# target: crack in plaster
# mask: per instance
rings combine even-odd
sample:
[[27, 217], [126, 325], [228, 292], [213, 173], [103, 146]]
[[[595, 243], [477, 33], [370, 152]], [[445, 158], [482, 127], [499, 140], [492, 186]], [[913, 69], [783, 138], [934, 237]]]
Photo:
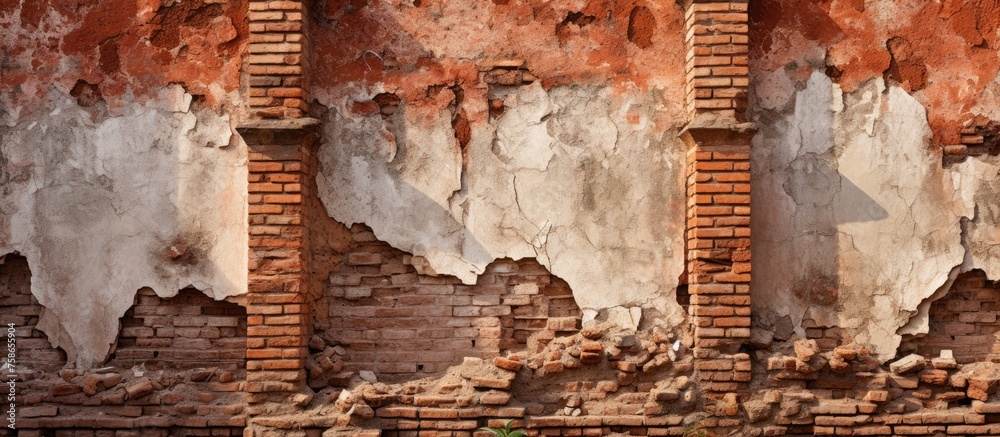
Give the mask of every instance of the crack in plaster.
[[[94, 119], [68, 95], [53, 98], [49, 114], [27, 114], [0, 131], [0, 154], [8, 158], [8, 170], [28, 169], [28, 179], [7, 182], [9, 190], [0, 200], [0, 235], [10, 236], [0, 242], [0, 254], [19, 252], [27, 258], [32, 271], [31, 291], [44, 308], [39, 325], [53, 346], [64, 348], [71, 363], [84, 368], [103, 363], [118, 336], [118, 321], [132, 304], [137, 290], [148, 286], [167, 298], [186, 286], [197, 284], [207, 294], [217, 299], [246, 292], [247, 259], [245, 250], [233, 250], [247, 247], [245, 150], [227, 147], [234, 138], [227, 115], [189, 108], [191, 99], [178, 84], [165, 88], [159, 98], [146, 105], [127, 105], [124, 114]], [[177, 238], [186, 239], [198, 261], [193, 264], [172, 264], [165, 250]]]
[[[633, 330], [642, 318], [641, 307], [654, 309], [666, 324], [679, 323], [685, 315], [673, 296], [684, 262], [684, 201], [683, 166], [672, 165], [684, 161], [684, 147], [671, 127], [652, 124], [660, 107], [652, 93], [634, 91], [620, 95], [599, 87], [556, 87], [546, 90], [536, 84], [490, 90], [490, 98], [503, 98], [506, 111], [489, 121], [470, 115], [471, 139], [465, 150], [462, 216], [453, 209], [434, 206], [449, 203], [438, 186], [451, 183], [449, 174], [427, 168], [406, 175], [370, 151], [380, 149], [381, 136], [371, 134], [383, 127], [380, 117], [350, 113], [348, 101], [333, 104], [318, 155], [320, 160], [319, 194], [331, 218], [346, 224], [366, 223], [379, 239], [427, 261], [423, 272], [454, 275], [470, 285], [493, 259], [533, 257], [571, 286], [578, 305], [592, 318], [600, 316]], [[399, 148], [426, 147], [429, 154], [460, 154], [449, 126], [439, 126], [406, 110], [400, 122], [407, 139]], [[487, 98], [466, 90], [465, 100]], [[434, 143], [436, 136], [451, 136], [452, 142]]]
[[[940, 165], [940, 157], [930, 145], [930, 131], [923, 106], [898, 87], [885, 87], [881, 80], [873, 80], [852, 93], [843, 93], [822, 73], [814, 73], [805, 89], [794, 93], [795, 106], [760, 116], [778, 121], [764, 124], [754, 140], [753, 156], [755, 261], [753, 281], [754, 309], [765, 324], [789, 315], [796, 324], [809, 317], [822, 326], [840, 326], [884, 361], [894, 357], [903, 332], [919, 328], [919, 319], [926, 316], [927, 302], [948, 283], [965, 256], [959, 221], [969, 207], [955, 199], [952, 179]], [[835, 299], [828, 302], [822, 284], [832, 278]], [[773, 101], [788, 100], [792, 97], [770, 96]], [[817, 178], [816, 174], [829, 174], [833, 177]]]

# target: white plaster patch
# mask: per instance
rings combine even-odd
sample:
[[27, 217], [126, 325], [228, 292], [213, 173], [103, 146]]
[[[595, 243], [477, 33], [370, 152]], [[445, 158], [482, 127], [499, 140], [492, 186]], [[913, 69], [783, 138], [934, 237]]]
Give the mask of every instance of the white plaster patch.
[[148, 286], [164, 297], [174, 296], [180, 289], [193, 285], [216, 299], [246, 293], [247, 271], [246, 155], [233, 136], [227, 116], [204, 110], [189, 112], [190, 97], [174, 85], [154, 107], [129, 106], [125, 115], [94, 120], [67, 95], [50, 103], [51, 113], [28, 116], [10, 128], [0, 128], [0, 238], [0, 254], [19, 252], [27, 258], [32, 273], [31, 292], [45, 308], [38, 326], [54, 345], [66, 350], [70, 361], [83, 368], [103, 363], [118, 334], [120, 317], [132, 306], [136, 290]]
[[970, 219], [967, 225], [967, 239], [970, 257], [969, 268], [978, 268], [983, 269], [988, 278], [995, 279], [1000, 278], [1000, 157], [982, 156], [971, 158], [950, 168], [955, 185], [962, 202], [971, 211], [968, 215]]
[[955, 201], [951, 182], [941, 165], [941, 155], [930, 144], [930, 131], [923, 106], [896, 86], [886, 90], [878, 79], [839, 99], [840, 90], [822, 73], [814, 73], [805, 89], [797, 93], [795, 110], [769, 125], [762, 125], [753, 145], [753, 190], [754, 310], [766, 323], [788, 314], [796, 324], [805, 318], [815, 319], [820, 326], [840, 326], [860, 343], [868, 345], [881, 361], [893, 358], [901, 338], [898, 332], [918, 310], [918, 306], [948, 282], [953, 269], [962, 264], [965, 251], [961, 244], [960, 218], [968, 211]]
[[[684, 264], [684, 146], [673, 129], [651, 123], [660, 108], [649, 94], [612, 95], [607, 89], [588, 87], [556, 87], [547, 91], [536, 85], [505, 89], [498, 94], [510, 106], [492, 123], [474, 123], [461, 175], [446, 169], [410, 165], [411, 150], [434, 148], [437, 154], [462, 159], [456, 143], [435, 142], [428, 138], [442, 132], [453, 136], [450, 128], [410, 113], [404, 100], [397, 117], [387, 122], [379, 116], [351, 116], [346, 101], [335, 104], [335, 116], [325, 124], [324, 142], [320, 149], [319, 194], [332, 218], [348, 225], [361, 222], [371, 226], [378, 238], [415, 255], [416, 262], [425, 262], [424, 271], [455, 276], [472, 285], [488, 264], [497, 259], [535, 257], [553, 273], [567, 281], [587, 317], [608, 318], [611, 313], [631, 330], [645, 317], [639, 307], [656, 309], [665, 323], [678, 323], [684, 316], [673, 295]], [[380, 152], [388, 140], [377, 133], [391, 131], [399, 152], [391, 163]], [[408, 176], [400, 171], [401, 166], [418, 170]], [[458, 181], [462, 189], [452, 192], [439, 186], [455, 187]]]

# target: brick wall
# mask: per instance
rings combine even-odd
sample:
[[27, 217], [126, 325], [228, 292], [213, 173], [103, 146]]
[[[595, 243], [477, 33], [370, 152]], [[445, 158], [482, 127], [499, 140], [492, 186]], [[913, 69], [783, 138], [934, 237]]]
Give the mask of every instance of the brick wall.
[[[744, 390], [751, 377], [749, 355], [737, 352], [750, 337], [750, 140], [755, 129], [752, 124], [744, 123], [748, 84], [747, 56], [748, 48], [747, 1], [689, 0], [684, 3], [685, 10], [687, 94], [689, 122], [681, 135], [688, 147], [687, 168], [687, 276], [690, 301], [688, 309], [694, 324], [696, 375], [710, 399], [726, 399], [730, 403], [747, 396]], [[727, 409], [726, 415], [736, 414], [733, 409]]]
[[251, 415], [265, 411], [272, 413], [294, 407], [286, 401], [288, 397], [304, 388], [306, 348], [311, 330], [311, 304], [305, 267], [310, 261], [303, 200], [309, 195], [308, 186], [301, 183], [303, 178], [310, 173], [313, 158], [311, 148], [316, 138], [315, 133], [300, 124], [301, 120], [244, 126], [239, 129], [249, 148], [248, 178], [249, 190], [249, 255], [247, 370], [247, 389]]
[[0, 316], [4, 323], [16, 323], [19, 369], [16, 380], [17, 436], [93, 436], [242, 435], [245, 419], [243, 386], [246, 346], [245, 310], [237, 304], [215, 301], [196, 290], [184, 290], [175, 298], [161, 299], [148, 289], [140, 290], [134, 305], [122, 319], [123, 326], [116, 349], [106, 364], [94, 369], [65, 368], [65, 354], [50, 346], [44, 334], [35, 329], [42, 307], [30, 295], [30, 271], [24, 257], [8, 255], [0, 268]]
[[6, 327], [8, 323], [14, 323], [17, 337], [18, 359], [25, 363], [31, 363], [32, 368], [42, 371], [56, 371], [66, 364], [66, 354], [60, 349], [53, 348], [44, 334], [36, 328], [43, 308], [30, 292], [31, 272], [26, 259], [22, 256], [10, 254], [0, 259], [0, 324]]
[[994, 282], [988, 280], [982, 270], [975, 270], [959, 276], [945, 296], [931, 304], [929, 312], [929, 331], [927, 335], [909, 341], [918, 353], [927, 357], [937, 357], [942, 349], [952, 350], [957, 361], [962, 364], [980, 361], [995, 361], [1000, 359], [1000, 340], [997, 336], [1000, 330], [1000, 291]]
[[249, 76], [249, 105], [255, 116], [266, 118], [295, 118], [302, 117], [307, 109], [304, 80], [303, 59], [304, 47], [306, 43], [303, 17], [306, 12], [303, 1], [290, 0], [251, 0], [249, 4], [250, 38], [247, 72]]
[[943, 146], [943, 162], [945, 166], [963, 162], [969, 157], [1000, 154], [1000, 122], [986, 120], [982, 117], [970, 121], [961, 131], [960, 144]]
[[356, 225], [348, 231], [352, 240], [337, 259], [338, 264], [330, 275], [325, 294], [316, 306], [316, 330], [330, 345], [339, 345], [348, 351], [341, 358], [348, 371], [371, 370], [386, 381], [400, 381], [437, 374], [467, 356], [490, 357], [509, 351], [518, 351], [547, 343], [556, 334], [571, 334], [579, 329], [581, 314], [566, 283], [553, 275], [534, 260], [499, 260], [488, 266], [475, 285], [463, 285], [457, 278], [446, 276], [435, 277], [418, 274], [412, 264], [410, 255], [376, 239], [369, 227]]
[[212, 366], [241, 373], [245, 372], [246, 348], [246, 309], [238, 304], [215, 300], [194, 289], [184, 289], [175, 297], [162, 299], [149, 289], [142, 289], [137, 293], [136, 304], [126, 312], [121, 321], [122, 327], [115, 350], [110, 359], [110, 365], [126, 368], [141, 365], [150, 368], [168, 366], [179, 369]]
[[687, 104], [689, 113], [728, 113], [741, 119], [746, 108], [748, 88], [748, 1], [696, 1], [688, 0], [685, 15], [686, 42], [689, 48], [686, 59], [687, 89]]

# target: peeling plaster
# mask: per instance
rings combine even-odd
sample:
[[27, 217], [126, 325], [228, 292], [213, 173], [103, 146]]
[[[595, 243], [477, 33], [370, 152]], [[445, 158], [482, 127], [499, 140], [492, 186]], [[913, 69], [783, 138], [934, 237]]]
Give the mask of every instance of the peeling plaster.
[[[634, 330], [643, 316], [641, 308], [654, 309], [660, 321], [671, 324], [683, 321], [683, 312], [673, 295], [684, 265], [684, 149], [675, 129], [654, 123], [660, 106], [649, 92], [613, 93], [605, 87], [554, 87], [546, 91], [538, 83], [496, 90], [492, 98], [502, 98], [508, 109], [492, 122], [473, 122], [471, 140], [463, 155], [451, 131], [446, 101], [438, 102], [439, 108], [409, 108], [405, 99], [391, 119], [384, 121], [379, 114], [360, 115], [350, 110], [349, 98], [330, 109], [320, 150], [319, 194], [331, 217], [345, 224], [366, 223], [380, 239], [415, 255], [414, 262], [424, 273], [451, 274], [472, 285], [490, 262], [505, 257], [516, 259], [533, 257], [569, 284], [587, 319], [607, 319]], [[383, 151], [396, 149], [395, 157]]]
[[1000, 278], [1000, 156], [984, 156], [972, 159], [950, 168], [955, 186], [963, 204], [974, 210], [969, 216], [968, 228], [968, 245], [971, 268], [983, 269], [989, 279]]
[[[993, 0], [959, 0], [937, 1], [900, 0], [842, 0], [818, 2], [804, 2], [793, 0], [760, 0], [750, 2], [751, 77], [755, 88], [763, 75], [786, 73], [804, 84], [812, 71], [836, 70], [835, 81], [848, 93], [865, 86], [872, 79], [889, 73], [907, 91], [926, 108], [935, 141], [938, 145], [959, 144], [962, 125], [978, 116], [994, 118], [1000, 99], [995, 85], [1000, 69], [1000, 2]], [[894, 52], [894, 46], [903, 43], [905, 50]]]
[[68, 94], [51, 99], [48, 113], [27, 115], [9, 127], [0, 127], [0, 182], [3, 192], [0, 202], [0, 254], [19, 252], [27, 258], [32, 272], [32, 293], [45, 308], [38, 327], [81, 368], [103, 363], [118, 335], [119, 319], [132, 304], [137, 289], [151, 287], [162, 297], [171, 297], [181, 289], [191, 285], [218, 299], [247, 292], [246, 154], [229, 126], [229, 116], [206, 109], [190, 110], [191, 97], [175, 84], [162, 90], [152, 103], [127, 105], [122, 115], [110, 117], [104, 111], [96, 120]]
[[824, 75], [814, 71], [805, 88], [795, 94], [793, 108], [762, 114], [761, 128], [753, 143], [753, 219], [754, 247], [753, 310], [768, 324], [787, 314], [797, 326], [806, 317], [823, 326], [840, 326], [860, 344], [868, 345], [883, 362], [893, 358], [901, 338], [898, 332], [918, 311], [918, 306], [954, 277], [951, 271], [962, 264], [966, 253], [961, 240], [961, 217], [972, 215], [969, 207], [957, 200], [951, 178], [941, 165], [941, 155], [930, 147], [931, 133], [923, 106], [899, 87], [885, 88], [881, 79], [872, 80], [846, 95]]

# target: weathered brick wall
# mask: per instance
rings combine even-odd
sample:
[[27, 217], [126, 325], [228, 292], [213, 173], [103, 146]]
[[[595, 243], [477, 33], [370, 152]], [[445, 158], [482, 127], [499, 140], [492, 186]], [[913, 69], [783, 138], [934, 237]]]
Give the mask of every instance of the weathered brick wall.
[[56, 371], [66, 364], [66, 354], [60, 349], [53, 348], [44, 334], [36, 328], [43, 308], [30, 292], [31, 273], [26, 258], [16, 255], [3, 256], [0, 266], [0, 322], [5, 328], [9, 322], [14, 324], [17, 341], [17, 359], [40, 371]]
[[239, 304], [215, 301], [196, 290], [185, 290], [173, 298], [160, 298], [150, 289], [140, 290], [134, 305], [122, 320], [123, 327], [116, 348], [106, 366], [93, 369], [65, 368], [65, 354], [49, 345], [47, 338], [35, 328], [42, 308], [30, 293], [30, 269], [24, 257], [8, 255], [0, 268], [0, 315], [5, 323], [16, 323], [18, 369], [16, 391], [18, 436], [66, 435], [71, 436], [91, 436], [242, 435], [246, 403], [244, 389], [246, 342], [246, 312]]
[[693, 356], [688, 348], [673, 349], [674, 335], [659, 329], [634, 335], [606, 333], [599, 329], [583, 329], [579, 333], [557, 337], [540, 350], [484, 360], [469, 357], [438, 379], [427, 378], [394, 385], [359, 383], [342, 392], [334, 391], [330, 396], [338, 399], [318, 414], [315, 409], [296, 416], [258, 419], [259, 432], [295, 433], [300, 427], [308, 433], [332, 428], [330, 436], [487, 436], [492, 434], [475, 431], [482, 426], [503, 426], [508, 420], [515, 419], [514, 427], [525, 427], [530, 435], [607, 435], [613, 432], [631, 435], [682, 435], [701, 427], [730, 427], [739, 425], [741, 419], [698, 416], [700, 422], [685, 421], [686, 414], [696, 411], [700, 403], [697, 386], [691, 377], [694, 367]]
[[433, 375], [461, 362], [465, 356], [488, 357], [545, 344], [556, 334], [571, 334], [580, 328], [581, 313], [567, 284], [533, 260], [501, 260], [490, 264], [475, 285], [464, 285], [455, 277], [420, 275], [414, 267], [411, 256], [378, 240], [367, 226], [356, 225], [348, 231], [352, 241], [338, 258], [341, 262], [330, 275], [324, 295], [316, 305], [316, 330], [329, 344], [342, 346], [347, 351], [341, 358], [347, 371], [372, 370], [384, 380], [399, 381]]
[[209, 365], [243, 373], [245, 369], [247, 328], [246, 323], [246, 309], [238, 304], [214, 300], [197, 290], [185, 289], [173, 298], [160, 298], [151, 289], [142, 289], [137, 294], [136, 303], [121, 320], [122, 328], [115, 351], [111, 356], [109, 364], [125, 368], [142, 365], [148, 368], [168, 365], [173, 368], [203, 367]]
[[247, 72], [249, 76], [249, 106], [256, 116], [266, 118], [293, 118], [302, 117], [307, 109], [307, 97], [304, 93], [303, 51], [306, 43], [303, 17], [306, 12], [304, 2], [300, 1], [251, 0], [249, 4], [249, 20], [250, 40]]
[[962, 364], [980, 361], [993, 361], [1000, 357], [1000, 342], [996, 336], [1000, 331], [1000, 291], [994, 281], [989, 281], [980, 269], [959, 276], [945, 296], [931, 304], [929, 312], [929, 331], [927, 335], [910, 340], [917, 353], [926, 357], [935, 357], [944, 349], [952, 350], [957, 361]]
[[687, 103], [689, 114], [726, 112], [742, 118], [746, 109], [749, 84], [748, 75], [748, 1], [689, 1], [685, 16], [686, 41], [689, 47], [686, 59], [687, 87]]
[[752, 124], [742, 123], [747, 105], [748, 4], [746, 0], [718, 1], [688, 1], [684, 3], [685, 10], [687, 97], [689, 122], [681, 135], [687, 145], [687, 274], [690, 299], [689, 313], [693, 316], [696, 376], [711, 399], [725, 399], [730, 407], [723, 410], [725, 415], [735, 415], [738, 409], [731, 406], [737, 399], [746, 399], [745, 387], [751, 378], [751, 363], [748, 354], [737, 353], [750, 336], [750, 289], [751, 267], [750, 231], [750, 140], [755, 129]]
[[287, 399], [305, 387], [305, 360], [312, 323], [310, 305], [312, 301], [305, 278], [309, 261], [309, 241], [306, 237], [305, 200], [309, 196], [308, 186], [301, 183], [303, 176], [311, 173], [314, 133], [296, 122], [278, 122], [245, 126], [240, 130], [249, 148], [249, 254], [247, 369], [247, 389], [251, 415], [267, 411], [273, 414], [291, 407]]

